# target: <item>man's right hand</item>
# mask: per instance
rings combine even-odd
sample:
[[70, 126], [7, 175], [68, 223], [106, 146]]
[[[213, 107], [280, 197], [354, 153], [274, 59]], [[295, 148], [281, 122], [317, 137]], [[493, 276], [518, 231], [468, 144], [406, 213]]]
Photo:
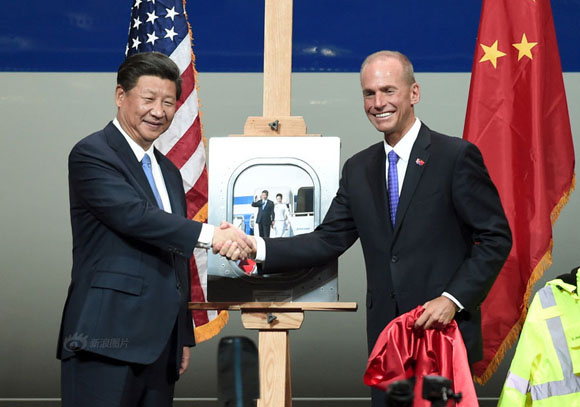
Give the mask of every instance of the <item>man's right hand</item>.
[[441, 296], [422, 304], [425, 310], [417, 320], [414, 325], [415, 328], [421, 328], [425, 329], [436, 328], [441, 328], [449, 324], [453, 320], [458, 308], [456, 304], [451, 301], [447, 296]]
[[223, 221], [219, 228], [216, 227], [214, 231], [214, 236], [212, 244], [212, 249], [214, 254], [219, 254], [231, 260], [242, 260], [250, 257], [254, 257], [256, 252], [256, 242], [254, 238], [245, 234], [245, 233], [233, 225]]

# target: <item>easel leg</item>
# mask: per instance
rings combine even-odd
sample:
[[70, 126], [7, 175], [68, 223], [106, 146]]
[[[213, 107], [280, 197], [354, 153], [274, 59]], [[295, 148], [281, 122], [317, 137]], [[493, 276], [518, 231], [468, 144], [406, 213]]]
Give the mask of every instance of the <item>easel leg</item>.
[[288, 330], [278, 331], [260, 330], [259, 335], [259, 350], [261, 395], [258, 401], [258, 407], [291, 407], [292, 403], [291, 388], [291, 378], [289, 353]]
[[284, 407], [292, 407], [292, 400], [291, 377], [290, 359], [289, 340], [288, 333], [286, 330], [286, 375], [285, 384], [286, 388], [285, 397], [285, 402]]

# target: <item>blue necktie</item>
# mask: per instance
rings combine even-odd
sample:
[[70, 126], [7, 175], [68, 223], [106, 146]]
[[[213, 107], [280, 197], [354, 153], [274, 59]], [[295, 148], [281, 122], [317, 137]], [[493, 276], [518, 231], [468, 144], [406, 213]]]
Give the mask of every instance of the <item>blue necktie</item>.
[[153, 177], [151, 164], [151, 160], [148, 154], [145, 154], [141, 162], [144, 171], [148, 181], [150, 185], [156, 200], [157, 204], [160, 209], [164, 209], [161, 198]]
[[395, 222], [397, 209], [399, 198], [398, 185], [398, 181], [397, 162], [399, 158], [394, 150], [391, 150], [388, 155], [389, 166], [388, 171], [388, 184], [389, 206], [391, 221], [394, 228]]

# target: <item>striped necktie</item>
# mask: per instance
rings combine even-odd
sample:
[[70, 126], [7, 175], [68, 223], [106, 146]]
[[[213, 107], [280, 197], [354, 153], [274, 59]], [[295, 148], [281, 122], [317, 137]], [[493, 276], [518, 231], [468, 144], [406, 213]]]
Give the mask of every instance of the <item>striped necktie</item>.
[[388, 155], [389, 166], [388, 171], [388, 188], [389, 206], [391, 221], [394, 228], [395, 225], [396, 215], [399, 198], [398, 181], [397, 162], [399, 158], [395, 151], [391, 150]]

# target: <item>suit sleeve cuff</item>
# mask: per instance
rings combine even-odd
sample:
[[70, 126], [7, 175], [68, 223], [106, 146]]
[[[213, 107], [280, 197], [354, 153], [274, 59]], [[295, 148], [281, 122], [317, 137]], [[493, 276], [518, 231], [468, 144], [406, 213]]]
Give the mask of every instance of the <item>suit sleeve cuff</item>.
[[202, 228], [196, 244], [196, 248], [210, 249], [212, 246], [213, 239], [215, 227], [212, 225], [206, 224], [202, 224]]
[[460, 302], [452, 295], [447, 292], [443, 292], [442, 295], [443, 296], [449, 299], [458, 307], [458, 311], [462, 311], [464, 308]]
[[256, 240], [257, 251], [256, 252], [256, 259], [255, 257], [256, 262], [260, 263], [265, 262], [266, 258], [266, 249], [265, 242], [263, 238], [259, 236], [254, 236]]

